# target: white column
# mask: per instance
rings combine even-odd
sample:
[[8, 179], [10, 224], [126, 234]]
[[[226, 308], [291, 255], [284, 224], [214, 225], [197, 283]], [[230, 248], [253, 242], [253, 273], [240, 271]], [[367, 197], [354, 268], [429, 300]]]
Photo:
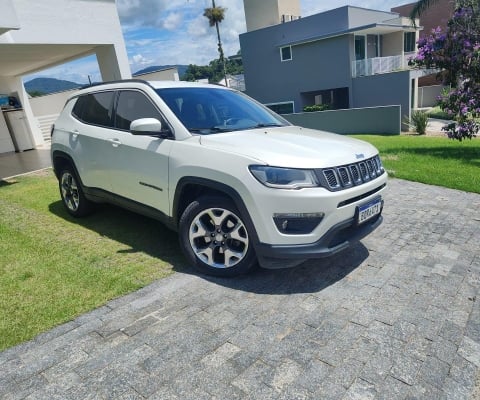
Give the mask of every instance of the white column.
[[106, 45], [97, 48], [96, 54], [102, 78], [104, 82], [131, 78], [131, 73], [125, 48], [121, 46], [111, 45]]

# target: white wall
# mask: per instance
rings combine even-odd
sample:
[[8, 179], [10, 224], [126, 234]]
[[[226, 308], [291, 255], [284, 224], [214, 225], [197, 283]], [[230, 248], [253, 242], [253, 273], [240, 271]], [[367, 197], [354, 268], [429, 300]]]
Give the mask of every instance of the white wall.
[[31, 138], [35, 146], [39, 146], [43, 144], [44, 140], [39, 127], [34, 117], [30, 104], [29, 100], [28, 95], [25, 90], [23, 84], [21, 77], [0, 77], [0, 92], [8, 94], [17, 97], [21, 104], [28, 122], [30, 130]]
[[[35, 146], [43, 145], [44, 139], [23, 86], [21, 74], [33, 73], [57, 65], [92, 54], [96, 54], [103, 81], [132, 78], [115, 0], [0, 0], [0, 60], [0, 70], [4, 62], [3, 77], [0, 71], [0, 93], [16, 95], [22, 103]], [[52, 106], [57, 114], [60, 110], [57, 104], [64, 103], [63, 99]], [[23, 69], [13, 67], [16, 61], [19, 67], [21, 60]], [[28, 52], [22, 50], [28, 47]]]
[[19, 29], [20, 25], [12, 0], [0, 0], [0, 11], [1, 9], [0, 18], [0, 34], [8, 31], [11, 29]]

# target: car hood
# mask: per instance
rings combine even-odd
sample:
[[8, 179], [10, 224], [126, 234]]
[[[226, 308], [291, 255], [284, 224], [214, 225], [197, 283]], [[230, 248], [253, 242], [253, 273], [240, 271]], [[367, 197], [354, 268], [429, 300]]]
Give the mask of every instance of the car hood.
[[336, 134], [293, 126], [255, 129], [201, 136], [200, 141], [202, 145], [245, 156], [267, 165], [298, 168], [323, 168], [353, 163], [373, 156], [378, 153], [375, 147], [363, 141]]

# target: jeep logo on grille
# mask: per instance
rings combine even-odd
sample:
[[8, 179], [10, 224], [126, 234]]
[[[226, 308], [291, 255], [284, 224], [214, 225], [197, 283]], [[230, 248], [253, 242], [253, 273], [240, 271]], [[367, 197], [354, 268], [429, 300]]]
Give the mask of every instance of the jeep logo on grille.
[[365, 157], [363, 153], [359, 153], [361, 154], [355, 154], [357, 160], [358, 159], [364, 159]]

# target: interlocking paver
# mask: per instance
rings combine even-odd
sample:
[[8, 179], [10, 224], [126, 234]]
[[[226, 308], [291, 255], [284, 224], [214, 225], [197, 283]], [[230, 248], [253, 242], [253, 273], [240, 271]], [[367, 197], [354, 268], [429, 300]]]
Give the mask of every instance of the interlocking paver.
[[296, 268], [272, 271], [262, 270], [234, 279], [222, 279], [179, 273], [111, 302], [100, 308], [42, 334], [33, 340], [0, 353], [0, 399], [7, 399], [283, 399], [477, 399], [480, 393], [480, 257], [477, 250], [480, 237], [480, 195], [398, 180], [391, 180], [385, 198], [384, 223], [377, 231], [345, 252], [328, 259], [310, 261]]

